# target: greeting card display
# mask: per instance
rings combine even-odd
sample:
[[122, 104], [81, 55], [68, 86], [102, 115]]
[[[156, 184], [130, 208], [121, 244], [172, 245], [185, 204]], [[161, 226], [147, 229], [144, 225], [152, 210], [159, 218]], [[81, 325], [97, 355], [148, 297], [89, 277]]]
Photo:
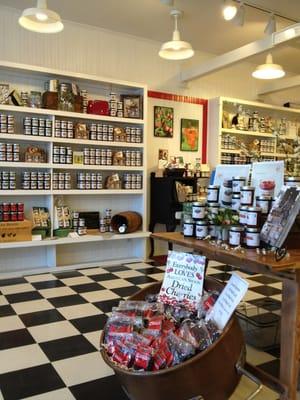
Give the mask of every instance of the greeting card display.
[[174, 251], [169, 251], [163, 283], [157, 300], [167, 304], [175, 305], [179, 304], [191, 310], [196, 310], [202, 296], [204, 279], [206, 258], [203, 256], [196, 255]]

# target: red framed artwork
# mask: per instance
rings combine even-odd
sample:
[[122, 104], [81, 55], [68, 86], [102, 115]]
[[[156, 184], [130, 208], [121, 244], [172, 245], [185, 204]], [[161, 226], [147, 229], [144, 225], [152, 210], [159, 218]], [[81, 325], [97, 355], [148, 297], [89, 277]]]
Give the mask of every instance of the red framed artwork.
[[151, 98], [176, 102], [186, 103], [199, 105], [199, 112], [201, 113], [199, 116], [202, 121], [202, 144], [199, 150], [201, 154], [201, 160], [203, 164], [207, 163], [207, 143], [208, 137], [207, 139], [208, 132], [207, 128], [208, 116], [208, 101], [209, 100], [205, 99], [168, 93], [148, 90], [148, 97]]

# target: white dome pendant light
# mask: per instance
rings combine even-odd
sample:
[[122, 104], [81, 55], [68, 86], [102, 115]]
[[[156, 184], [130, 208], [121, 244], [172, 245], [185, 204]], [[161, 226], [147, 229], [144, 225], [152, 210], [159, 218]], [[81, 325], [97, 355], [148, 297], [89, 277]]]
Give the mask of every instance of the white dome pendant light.
[[284, 71], [282, 66], [277, 64], [273, 64], [273, 59], [271, 54], [268, 54], [266, 58], [266, 63], [261, 65], [257, 66], [256, 70], [252, 73], [252, 76], [257, 79], [265, 79], [263, 80], [277, 79], [281, 78], [285, 76], [285, 71]]
[[47, 0], [37, 0], [37, 4], [36, 8], [28, 8], [24, 10], [19, 20], [19, 24], [24, 28], [31, 31], [41, 33], [57, 33], [63, 30], [64, 26], [59, 15], [55, 12], [47, 8]]
[[182, 16], [182, 12], [178, 10], [173, 10], [169, 13], [174, 19], [175, 25], [175, 29], [173, 33], [172, 41], [167, 42], [162, 45], [159, 52], [159, 56], [165, 59], [170, 60], [182, 60], [190, 58], [194, 55], [194, 51], [190, 43], [180, 40], [180, 33], [178, 30], [178, 17]]

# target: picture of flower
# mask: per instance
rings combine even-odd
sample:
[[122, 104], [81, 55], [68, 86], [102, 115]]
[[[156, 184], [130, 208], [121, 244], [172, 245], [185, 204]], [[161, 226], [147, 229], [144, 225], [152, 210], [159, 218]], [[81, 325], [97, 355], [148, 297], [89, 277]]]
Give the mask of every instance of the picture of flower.
[[172, 138], [173, 136], [174, 118], [174, 109], [169, 107], [158, 106], [154, 106], [154, 136], [157, 137], [168, 138]]
[[183, 151], [198, 151], [199, 139], [199, 120], [189, 119], [181, 119], [181, 145], [180, 150]]

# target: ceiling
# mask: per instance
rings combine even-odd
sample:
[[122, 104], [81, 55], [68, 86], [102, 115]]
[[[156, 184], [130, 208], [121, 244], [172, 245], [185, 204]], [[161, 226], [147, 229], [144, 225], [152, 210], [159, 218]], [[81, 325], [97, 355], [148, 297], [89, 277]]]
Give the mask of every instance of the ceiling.
[[[170, 7], [161, 4], [160, 0], [84, 0], [48, 0], [48, 7], [57, 11], [63, 19], [91, 25], [162, 42], [170, 40], [173, 24], [169, 15]], [[175, 0], [175, 7], [184, 11], [184, 17], [179, 26], [183, 40], [190, 41], [195, 49], [215, 54], [220, 54], [264, 37], [263, 31], [268, 19], [268, 14], [247, 7], [246, 19], [244, 27], [236, 27], [232, 23], [223, 21], [221, 13], [222, 0]], [[251, 2], [269, 9], [275, 10], [279, 13], [300, 21], [300, 0], [249, 0]], [[300, 73], [300, 48], [285, 47], [274, 52], [276, 62], [281, 63], [289, 70], [296, 73]], [[21, 9], [35, 6], [37, 0], [0, 0], [0, 5]], [[278, 17], [278, 30], [293, 23], [289, 21]], [[262, 61], [264, 57], [260, 55], [250, 60], [256, 63]]]

